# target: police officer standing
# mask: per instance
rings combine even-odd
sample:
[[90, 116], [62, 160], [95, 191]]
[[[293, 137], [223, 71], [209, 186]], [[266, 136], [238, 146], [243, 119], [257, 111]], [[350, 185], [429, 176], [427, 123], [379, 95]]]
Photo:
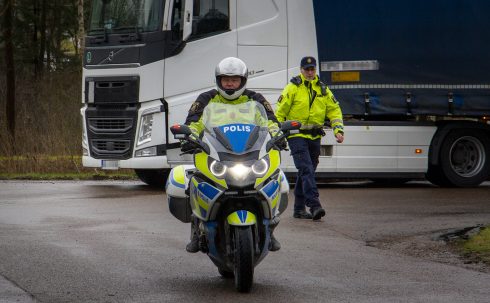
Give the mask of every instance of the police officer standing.
[[[295, 196], [294, 213], [294, 218], [320, 220], [326, 213], [319, 200], [319, 195], [315, 179], [315, 171], [319, 162], [321, 137], [325, 134], [323, 130], [324, 120], [329, 119], [337, 142], [342, 143], [344, 139], [342, 113], [338, 102], [329, 89], [319, 78], [316, 73], [316, 61], [314, 57], [308, 56], [302, 59], [300, 64], [301, 72], [298, 76], [292, 78], [290, 82], [284, 89], [278, 101], [276, 116], [279, 121], [296, 120], [301, 122], [302, 126], [299, 134], [293, 134], [288, 137], [288, 142], [298, 173], [294, 192]], [[306, 212], [306, 205], [310, 208], [310, 213]]]

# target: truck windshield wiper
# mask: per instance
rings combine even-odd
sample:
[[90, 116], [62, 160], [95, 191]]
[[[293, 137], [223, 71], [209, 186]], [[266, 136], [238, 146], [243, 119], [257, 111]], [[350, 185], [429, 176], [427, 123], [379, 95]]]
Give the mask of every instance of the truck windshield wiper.
[[[128, 36], [121, 36], [121, 38], [120, 42], [132, 41], [137, 40], [141, 40], [140, 33], [143, 29], [142, 27], [136, 26], [126, 26], [122, 27], [118, 27], [114, 28], [113, 29], [114, 32], [127, 31]], [[134, 34], [136, 35], [131, 35]]]
[[[108, 40], [108, 29], [105, 27], [101, 28], [97, 28], [89, 30], [88, 35], [90, 36], [94, 34], [96, 35], [94, 37], [94, 42], [102, 42], [99, 40], [103, 39], [103, 42], [107, 42]], [[100, 33], [98, 32], [102, 32], [102, 35], [98, 35], [94, 33]]]

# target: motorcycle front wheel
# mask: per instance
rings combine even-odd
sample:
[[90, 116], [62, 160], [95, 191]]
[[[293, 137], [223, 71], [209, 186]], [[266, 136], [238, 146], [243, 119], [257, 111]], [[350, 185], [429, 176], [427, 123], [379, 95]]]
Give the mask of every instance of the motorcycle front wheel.
[[252, 226], [246, 226], [240, 227], [236, 226], [234, 229], [234, 280], [236, 289], [240, 292], [249, 292], [252, 286], [253, 282], [254, 265], [253, 262], [253, 239]]

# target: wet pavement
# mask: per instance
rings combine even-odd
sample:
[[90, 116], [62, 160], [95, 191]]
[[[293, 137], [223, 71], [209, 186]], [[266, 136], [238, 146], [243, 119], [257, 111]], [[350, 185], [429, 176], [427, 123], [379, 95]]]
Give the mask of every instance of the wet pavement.
[[435, 187], [425, 182], [413, 182], [403, 186], [384, 188], [365, 182], [351, 182], [327, 184], [321, 187], [321, 197], [328, 215], [320, 223], [292, 218], [292, 204], [286, 211], [275, 233], [283, 246], [280, 251], [271, 254], [256, 268], [252, 292], [248, 294], [235, 293], [233, 281], [221, 278], [211, 261], [203, 253], [187, 254], [184, 247], [189, 237], [189, 226], [173, 218], [169, 212], [163, 191], [151, 189], [138, 182], [121, 181], [81, 182], [36, 182], [0, 181], [0, 302], [232, 302], [487, 302], [490, 295], [490, 275], [477, 267], [469, 267], [445, 248], [445, 243], [437, 240], [437, 235], [479, 224], [490, 224], [490, 183], [471, 189], [447, 189]]

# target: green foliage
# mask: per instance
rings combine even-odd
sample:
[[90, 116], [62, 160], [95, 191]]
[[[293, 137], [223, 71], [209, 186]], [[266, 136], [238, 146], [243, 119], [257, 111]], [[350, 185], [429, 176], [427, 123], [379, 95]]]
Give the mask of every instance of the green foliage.
[[490, 228], [486, 227], [480, 231], [477, 235], [472, 236], [471, 238], [464, 242], [462, 246], [464, 250], [465, 254], [470, 254], [477, 257], [486, 263], [490, 264]]
[[[58, 71], [67, 68], [79, 67], [81, 63], [78, 55], [79, 35], [78, 26], [78, 0], [16, 0], [14, 3], [13, 38], [16, 69], [23, 73], [33, 73], [38, 76], [45, 72]], [[90, 13], [90, 0], [84, 0], [84, 23], [86, 26]], [[4, 65], [3, 35], [0, 30], [0, 70]], [[0, 14], [3, 7], [3, 0], [0, 9]]]

